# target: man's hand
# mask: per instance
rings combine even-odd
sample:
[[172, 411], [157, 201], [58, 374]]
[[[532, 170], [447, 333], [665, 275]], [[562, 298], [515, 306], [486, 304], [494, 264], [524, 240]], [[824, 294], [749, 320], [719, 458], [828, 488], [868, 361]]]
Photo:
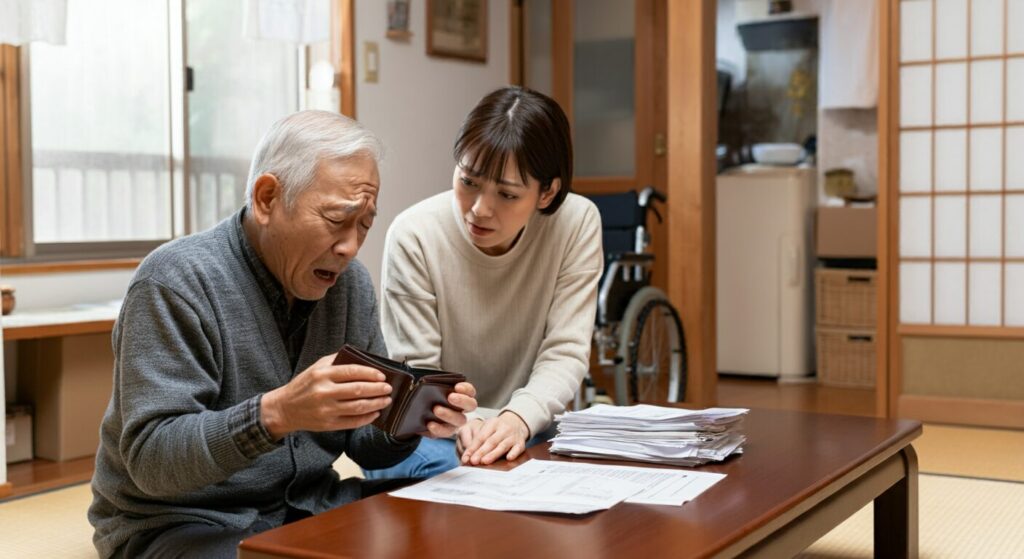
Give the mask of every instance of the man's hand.
[[459, 432], [460, 444], [466, 449], [462, 452], [461, 459], [462, 463], [475, 465], [490, 464], [504, 456], [509, 460], [515, 460], [525, 449], [530, 430], [517, 414], [507, 411], [495, 417], [485, 420], [476, 420], [472, 422]]
[[385, 376], [375, 369], [357, 365], [332, 365], [335, 355], [331, 354], [322, 358], [291, 380], [288, 384], [266, 393], [261, 400], [260, 419], [273, 439], [277, 440], [294, 431], [311, 431], [315, 432], [353, 429], [370, 423], [379, 416], [379, 411], [391, 403], [391, 386], [384, 382]]
[[448, 403], [462, 411], [456, 411], [440, 405], [434, 407], [432, 411], [443, 423], [432, 421], [428, 422], [427, 426], [430, 438], [449, 438], [466, 423], [465, 413], [474, 411], [477, 407], [477, 403], [475, 399], [476, 390], [472, 384], [467, 382], [460, 382], [454, 387], [454, 391], [448, 396]]

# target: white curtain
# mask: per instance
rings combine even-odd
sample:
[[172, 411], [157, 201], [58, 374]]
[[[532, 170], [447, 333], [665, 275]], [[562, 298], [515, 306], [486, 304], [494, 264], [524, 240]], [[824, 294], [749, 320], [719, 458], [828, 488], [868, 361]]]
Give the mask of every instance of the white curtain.
[[878, 43], [876, 2], [872, 0], [824, 0], [821, 5], [819, 92], [819, 108], [824, 109], [847, 108], [870, 108], [877, 105], [878, 91]]
[[20, 45], [33, 41], [42, 41], [54, 44], [65, 44], [66, 34], [67, 0], [0, 0], [0, 43]]
[[246, 0], [244, 35], [249, 39], [275, 40], [303, 44], [330, 40], [330, 0]]

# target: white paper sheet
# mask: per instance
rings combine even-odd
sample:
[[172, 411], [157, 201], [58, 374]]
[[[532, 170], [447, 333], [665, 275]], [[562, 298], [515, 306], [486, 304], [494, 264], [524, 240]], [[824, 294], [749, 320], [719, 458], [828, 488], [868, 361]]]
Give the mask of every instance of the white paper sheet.
[[535, 475], [517, 475], [513, 473], [469, 467], [460, 467], [414, 485], [389, 493], [393, 497], [469, 506], [491, 510], [581, 514], [607, 509], [644, 489], [642, 485], [623, 479], [610, 480], [605, 477], [585, 475], [569, 475], [548, 473]]
[[531, 460], [514, 469], [511, 473], [519, 475], [555, 475], [598, 476], [606, 479], [631, 481], [645, 487], [642, 491], [626, 499], [630, 503], [680, 506], [685, 503], [692, 500], [726, 476], [720, 473], [687, 471], [669, 469], [587, 464], [581, 463], [559, 462], [548, 460]]

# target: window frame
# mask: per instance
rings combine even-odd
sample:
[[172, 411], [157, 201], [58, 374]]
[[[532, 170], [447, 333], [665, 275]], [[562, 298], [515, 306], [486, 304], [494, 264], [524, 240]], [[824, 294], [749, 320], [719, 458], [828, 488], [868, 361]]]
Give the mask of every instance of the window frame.
[[[189, 158], [187, 152], [187, 138], [172, 140], [169, 167], [173, 177], [169, 202], [171, 206], [171, 235], [168, 239], [136, 241], [33, 242], [32, 174], [25, 171], [32, 169], [29, 78], [30, 65], [28, 49], [0, 44], [0, 175], [0, 263], [5, 269], [36, 268], [47, 271], [60, 271], [60, 263], [72, 263], [76, 268], [89, 267], [90, 261], [99, 269], [110, 265], [123, 266], [125, 262], [137, 261], [164, 242], [193, 232], [193, 194], [188, 179]], [[354, 0], [331, 0], [332, 12], [330, 49], [335, 65], [340, 96], [339, 113], [355, 118]], [[187, 133], [187, 98], [175, 107], [175, 96], [185, 97], [184, 30], [184, 0], [169, 0], [169, 23], [173, 49], [182, 51], [172, 55], [171, 79], [172, 95], [171, 120], [179, 119], [182, 123], [171, 122], [175, 134]]]

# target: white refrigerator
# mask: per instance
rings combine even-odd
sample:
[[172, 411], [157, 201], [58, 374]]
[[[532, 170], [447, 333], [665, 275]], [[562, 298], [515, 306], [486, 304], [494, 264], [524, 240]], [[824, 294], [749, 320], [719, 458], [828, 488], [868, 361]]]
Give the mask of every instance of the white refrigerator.
[[726, 171], [717, 177], [716, 215], [717, 223], [717, 368], [720, 373], [752, 375], [792, 380], [804, 378], [813, 373], [813, 248], [811, 242], [813, 211], [816, 204], [816, 168], [747, 165]]

